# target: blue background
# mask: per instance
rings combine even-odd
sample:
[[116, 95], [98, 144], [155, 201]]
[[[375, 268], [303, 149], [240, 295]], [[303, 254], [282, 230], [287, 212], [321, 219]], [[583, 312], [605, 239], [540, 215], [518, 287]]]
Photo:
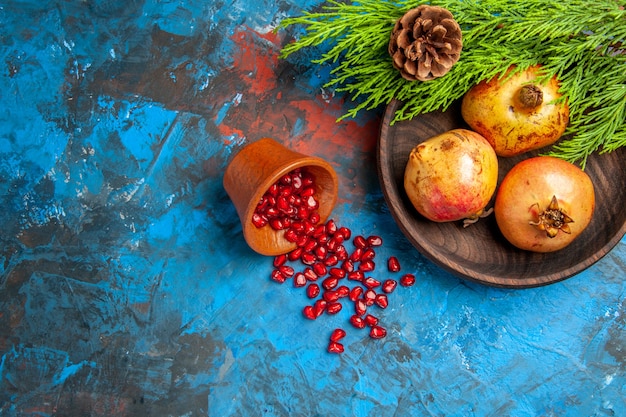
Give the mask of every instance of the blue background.
[[[568, 280], [541, 288], [518, 290], [497, 289], [467, 282], [440, 270], [413, 249], [392, 220], [376, 178], [375, 149], [382, 108], [363, 113], [358, 119], [335, 122], [347, 107], [346, 98], [323, 87], [330, 68], [312, 65], [307, 51], [282, 61], [278, 56], [281, 46], [299, 33], [297, 28], [273, 33], [280, 20], [321, 4], [302, 0], [167, 1], [145, 0], [41, 1], [0, 1], [0, 416], [424, 416], [626, 416], [625, 239], [596, 265]], [[389, 308], [377, 312], [389, 335], [376, 341], [347, 324], [348, 313], [306, 321], [300, 311], [308, 301], [303, 290], [271, 281], [272, 260], [248, 249], [236, 213], [222, 186], [223, 169], [242, 146], [268, 135], [298, 151], [326, 158], [340, 175], [339, 201], [331, 217], [357, 234], [381, 236], [384, 241], [376, 259], [398, 256], [404, 271], [417, 275], [417, 285], [391, 293]], [[328, 338], [334, 327], [346, 328], [345, 354], [326, 353]]]

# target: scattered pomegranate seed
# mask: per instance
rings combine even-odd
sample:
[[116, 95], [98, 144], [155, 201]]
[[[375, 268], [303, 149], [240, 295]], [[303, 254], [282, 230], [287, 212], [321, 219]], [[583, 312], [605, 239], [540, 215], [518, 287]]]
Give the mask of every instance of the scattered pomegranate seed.
[[328, 346], [327, 350], [331, 353], [343, 353], [344, 351], [344, 347], [341, 343], [337, 342], [333, 342], [331, 341]]
[[379, 320], [378, 318], [370, 314], [366, 314], [364, 318], [366, 325], [370, 326], [374, 326], [378, 324]]
[[312, 299], [317, 297], [320, 293], [320, 287], [316, 284], [310, 284], [307, 288], [307, 296]]
[[350, 293], [350, 288], [344, 285], [337, 288], [336, 293], [337, 293], [339, 298], [343, 298], [348, 296]]
[[326, 308], [326, 312], [329, 314], [335, 314], [339, 312], [342, 308], [342, 304], [338, 302], [337, 302], [328, 303], [328, 304]]
[[360, 234], [353, 239], [353, 243], [356, 248], [359, 249], [363, 249], [368, 246], [367, 240], [362, 236]]
[[[384, 243], [380, 236], [372, 235], [366, 238], [360, 234], [352, 238], [352, 231], [346, 227], [339, 227], [334, 219], [330, 219], [321, 225], [321, 217], [318, 211], [319, 203], [315, 197], [317, 190], [313, 176], [304, 169], [298, 168], [282, 176], [260, 199], [252, 216], [252, 223], [257, 227], [269, 227], [282, 232], [285, 239], [295, 244], [295, 250], [274, 257], [271, 279], [282, 284], [292, 277], [294, 287], [306, 287], [306, 296], [316, 301], [302, 309], [305, 318], [314, 320], [324, 314], [336, 314], [342, 310], [341, 298], [348, 297], [354, 304], [354, 313], [349, 320], [354, 328], [370, 327], [370, 337], [377, 339], [386, 337], [386, 328], [379, 326], [379, 318], [367, 313], [368, 307], [375, 304], [384, 310], [389, 304], [388, 295], [396, 289], [398, 281], [389, 278], [382, 282], [365, 274], [375, 270], [376, 248]], [[343, 329], [334, 329], [327, 350], [332, 353], [340, 353], [345, 350], [340, 341], [346, 334]], [[400, 272], [400, 263], [395, 256], [390, 256], [386, 262], [389, 272]], [[398, 282], [404, 287], [415, 284], [415, 275], [405, 273]], [[305, 267], [301, 272], [286, 263], [301, 261]], [[361, 283], [350, 286], [339, 284], [344, 278]], [[353, 251], [349, 253], [344, 244], [352, 239]], [[312, 282], [324, 277], [320, 284]], [[374, 290], [381, 286], [381, 294]]]
[[388, 260], [388, 270], [391, 272], [397, 272], [401, 270], [400, 264], [398, 260], [395, 256], [391, 256]]
[[371, 327], [370, 332], [370, 337], [376, 339], [384, 338], [386, 336], [387, 332], [385, 328], [375, 325]]
[[327, 306], [327, 302], [326, 301], [322, 299], [318, 299], [314, 304], [313, 309], [315, 316], [316, 317], [317, 317], [321, 316], [324, 312]]
[[336, 291], [328, 290], [330, 291], [325, 291], [322, 298], [328, 302], [335, 302], [339, 299], [339, 295]]
[[346, 336], [346, 331], [340, 328], [336, 328], [331, 334], [330, 339], [330, 341], [335, 342], [337, 342], [342, 339]]
[[331, 290], [335, 288], [338, 284], [339, 280], [335, 277], [328, 277], [322, 281], [322, 287], [326, 290]]
[[274, 267], [278, 267], [281, 266], [285, 264], [287, 260], [287, 255], [283, 254], [275, 256], [273, 263]]
[[363, 283], [368, 289], [372, 289], [377, 287], [381, 285], [380, 281], [377, 280], [371, 277], [367, 277], [362, 281]]
[[367, 289], [363, 295], [363, 299], [366, 305], [366, 306], [370, 306], [374, 304], [376, 297], [376, 292], [372, 289]]
[[380, 308], [384, 309], [388, 307], [388, 298], [386, 294], [378, 294], [375, 299], [375, 302]]
[[306, 277], [303, 272], [299, 272], [295, 274], [293, 278], [293, 282], [295, 287], [304, 287], [307, 283], [308, 281]]
[[362, 287], [358, 286], [356, 286], [350, 291], [349, 298], [351, 301], [355, 302], [359, 299], [360, 299], [364, 291]]
[[375, 268], [375, 263], [371, 260], [367, 260], [365, 261], [360, 263], [359, 267], [358, 269], [364, 272], [369, 272], [374, 270]]
[[271, 279], [275, 281], [280, 283], [284, 283], [286, 281], [287, 277], [278, 270], [276, 269], [272, 271], [271, 275]]
[[358, 316], [362, 316], [366, 313], [367, 309], [367, 306], [364, 300], [360, 299], [358, 299], [355, 303], [355, 312]]
[[284, 276], [288, 277], [292, 277], [294, 275], [294, 271], [295, 272], [293, 267], [286, 265], [282, 265], [278, 267], [278, 269]]
[[383, 282], [382, 287], [383, 292], [388, 293], [392, 293], [395, 289], [397, 286], [397, 281], [396, 281], [392, 279], [388, 279]]
[[315, 320], [317, 317], [315, 310], [313, 306], [308, 305], [304, 307], [303, 312], [304, 317], [311, 320]]
[[415, 276], [413, 274], [407, 273], [400, 278], [400, 283], [401, 285], [406, 287], [411, 286], [415, 284], [416, 280]]
[[357, 328], [362, 329], [366, 327], [366, 324], [364, 320], [361, 316], [355, 314], [350, 317], [350, 322], [353, 326]]

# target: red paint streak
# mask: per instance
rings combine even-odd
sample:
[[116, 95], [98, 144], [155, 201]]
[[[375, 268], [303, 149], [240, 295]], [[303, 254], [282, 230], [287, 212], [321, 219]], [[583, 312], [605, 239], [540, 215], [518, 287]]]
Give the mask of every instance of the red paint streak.
[[264, 95], [268, 92], [276, 88], [276, 76], [274, 70], [276, 68], [278, 60], [278, 53], [281, 47], [279, 37], [272, 32], [265, 34], [261, 34], [248, 29], [240, 29], [230, 38], [236, 43], [234, 58], [234, 62], [236, 62], [236, 70], [241, 76], [242, 80], [246, 82], [249, 88], [246, 94]]

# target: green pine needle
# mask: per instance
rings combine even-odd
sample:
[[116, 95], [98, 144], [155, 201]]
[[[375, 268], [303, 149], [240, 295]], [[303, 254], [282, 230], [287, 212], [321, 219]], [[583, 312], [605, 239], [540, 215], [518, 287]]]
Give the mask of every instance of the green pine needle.
[[366, 0], [350, 3], [329, 0], [318, 12], [304, 12], [301, 16], [285, 18], [277, 29], [298, 25], [306, 29], [302, 36], [283, 47], [280, 55], [284, 58], [305, 48], [330, 46], [314, 64], [333, 63], [332, 77], [326, 86], [348, 94], [354, 104], [339, 120], [357, 115], [360, 111], [373, 109], [397, 99], [404, 103], [395, 115], [394, 122], [411, 119], [421, 114], [446, 109], [480, 81], [502, 76], [512, 64], [520, 71], [538, 63], [543, 66], [546, 79], [556, 75], [561, 82], [561, 90], [570, 107], [570, 125], [563, 140], [553, 147], [549, 153], [584, 167], [588, 156], [595, 152], [610, 152], [626, 145], [626, 50], [623, 44], [626, 39], [626, 0], [599, 0], [592, 2], [576, 0], [436, 0], [428, 3], [449, 9], [462, 28], [463, 46], [460, 59], [445, 76], [428, 82], [405, 81], [392, 66], [387, 47], [394, 23], [407, 11], [421, 3], [409, 0], [390, 1]]

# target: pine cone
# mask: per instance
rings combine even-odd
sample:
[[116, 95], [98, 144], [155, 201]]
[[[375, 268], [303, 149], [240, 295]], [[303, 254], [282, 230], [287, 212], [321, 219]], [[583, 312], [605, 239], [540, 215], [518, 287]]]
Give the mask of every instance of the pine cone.
[[410, 10], [396, 22], [389, 41], [388, 51], [393, 60], [393, 66], [401, 72], [402, 77], [408, 80], [428, 81], [445, 75], [459, 59], [462, 46], [462, 39], [461, 28], [448, 10], [440, 7], [427, 5], [421, 5], [418, 7]]

